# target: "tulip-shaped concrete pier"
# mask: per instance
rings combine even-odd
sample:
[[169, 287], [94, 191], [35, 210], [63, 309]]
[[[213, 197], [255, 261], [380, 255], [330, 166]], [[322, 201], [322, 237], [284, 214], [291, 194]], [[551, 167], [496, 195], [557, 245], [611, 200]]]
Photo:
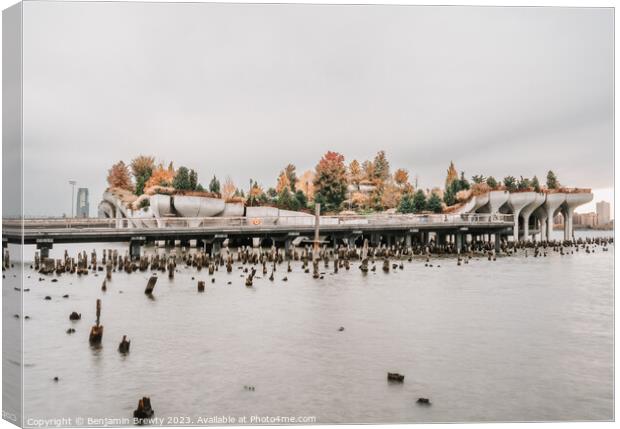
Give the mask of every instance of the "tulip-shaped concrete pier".
[[565, 202], [566, 198], [566, 194], [562, 193], [548, 193], [545, 202], [542, 206], [546, 213], [546, 222], [545, 235], [547, 240], [551, 239], [551, 235], [553, 228], [553, 220], [555, 213], [559, 210], [561, 205]]
[[579, 206], [587, 203], [593, 200], [593, 195], [590, 193], [571, 193], [565, 195], [565, 202], [563, 206], [564, 226], [564, 240], [570, 240], [573, 235], [573, 216], [575, 208]]
[[529, 241], [529, 224], [531, 215], [544, 203], [546, 197], [544, 193], [531, 193], [534, 194], [534, 199], [524, 207], [521, 210], [520, 214], [523, 219], [523, 231], [522, 236], [525, 241]]
[[524, 207], [529, 205], [536, 200], [536, 193], [532, 192], [523, 192], [519, 193], [513, 193], [509, 194], [508, 203], [514, 217], [513, 240], [518, 242], [519, 236], [519, 216]]

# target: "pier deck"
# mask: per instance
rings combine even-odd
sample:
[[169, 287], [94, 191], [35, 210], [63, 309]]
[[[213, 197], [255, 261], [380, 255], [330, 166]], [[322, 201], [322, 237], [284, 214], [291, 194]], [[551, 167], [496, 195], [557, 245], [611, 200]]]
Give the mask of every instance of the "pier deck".
[[[311, 237], [315, 229], [315, 221], [313, 216], [286, 216], [288, 217], [234, 218], [201, 218], [121, 219], [43, 219], [3, 220], [3, 243], [22, 244], [55, 243], [127, 242], [139, 238], [146, 241], [204, 239], [242, 237], [277, 237], [306, 236]], [[412, 234], [424, 232], [479, 234], [508, 234], [513, 225], [513, 215], [493, 214], [403, 215], [342, 216], [320, 216], [320, 235], [345, 236], [371, 234]]]

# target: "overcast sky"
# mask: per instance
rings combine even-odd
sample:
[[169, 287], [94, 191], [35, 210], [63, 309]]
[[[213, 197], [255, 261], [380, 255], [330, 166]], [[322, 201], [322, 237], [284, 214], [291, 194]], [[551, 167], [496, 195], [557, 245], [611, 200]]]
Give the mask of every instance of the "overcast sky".
[[613, 175], [613, 10], [609, 8], [555, 8], [273, 5], [25, 2], [24, 10], [24, 131], [26, 215], [59, 215], [70, 212], [70, 178], [90, 189], [92, 216], [106, 184], [107, 169], [120, 158], [128, 162], [138, 154], [151, 154], [160, 160], [197, 169], [200, 181], [206, 184], [214, 173], [221, 179], [228, 175], [245, 188], [252, 177], [267, 187], [275, 185], [277, 173], [290, 161], [301, 172], [314, 167], [325, 150], [340, 151], [347, 160], [372, 158], [378, 150], [385, 149], [393, 168], [405, 167], [422, 187], [442, 186], [450, 159], [468, 175], [544, 177], [548, 169], [554, 169], [563, 185], [596, 188], [596, 198], [612, 199]]

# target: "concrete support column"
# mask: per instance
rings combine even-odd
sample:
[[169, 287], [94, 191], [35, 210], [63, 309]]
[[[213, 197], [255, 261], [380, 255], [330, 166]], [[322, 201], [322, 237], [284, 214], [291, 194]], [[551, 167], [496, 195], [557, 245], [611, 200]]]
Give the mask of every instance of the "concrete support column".
[[140, 258], [141, 254], [141, 248], [145, 242], [146, 241], [144, 237], [138, 237], [134, 238], [131, 238], [130, 241], [129, 255], [131, 260], [135, 260]]
[[46, 247], [42, 247], [40, 250], [41, 259], [44, 260], [49, 258], [49, 254], [50, 248]]
[[221, 247], [221, 242], [218, 240], [214, 240], [211, 249], [211, 257], [214, 258], [218, 255], [219, 255]]
[[513, 212], [514, 219], [513, 234], [513, 241], [518, 243], [519, 239], [519, 216], [520, 210]]
[[498, 252], [501, 250], [501, 235], [499, 234], [494, 234], [494, 241], [495, 251]]
[[380, 242], [380, 237], [378, 233], [374, 232], [372, 232], [371, 235], [371, 245], [373, 246], [377, 246]]
[[564, 240], [571, 240], [573, 236], [573, 222], [574, 208], [567, 208], [565, 213], [564, 216]]
[[457, 233], [455, 239], [456, 237], [456, 245], [457, 253], [461, 253], [463, 246], [463, 236], [461, 233]]
[[410, 233], [407, 233], [405, 236], [405, 243], [406, 247], [411, 247], [412, 245], [412, 238]]
[[545, 233], [548, 241], [552, 235], [553, 227], [553, 210], [547, 210], [547, 215]]
[[49, 252], [53, 247], [53, 240], [51, 239], [39, 239], [36, 243], [36, 250], [40, 250], [41, 260], [45, 260], [45, 259], [49, 258]]

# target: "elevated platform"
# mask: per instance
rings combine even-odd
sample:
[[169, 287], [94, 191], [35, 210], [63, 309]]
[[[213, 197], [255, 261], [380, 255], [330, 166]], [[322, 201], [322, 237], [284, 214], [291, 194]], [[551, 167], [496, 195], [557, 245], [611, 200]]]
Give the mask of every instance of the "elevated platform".
[[[127, 242], [137, 239], [144, 241], [206, 239], [236, 237], [264, 237], [313, 236], [315, 229], [315, 217], [279, 216], [280, 217], [196, 218], [162, 218], [157, 227], [135, 227], [131, 219], [45, 219], [3, 220], [3, 242], [17, 244], [66, 243], [110, 242]], [[321, 216], [319, 226], [321, 234], [345, 236], [375, 233], [410, 234], [422, 232], [486, 234], [492, 233], [503, 234], [510, 231], [513, 225], [513, 214], [486, 214], [388, 215], [358, 216]]]

